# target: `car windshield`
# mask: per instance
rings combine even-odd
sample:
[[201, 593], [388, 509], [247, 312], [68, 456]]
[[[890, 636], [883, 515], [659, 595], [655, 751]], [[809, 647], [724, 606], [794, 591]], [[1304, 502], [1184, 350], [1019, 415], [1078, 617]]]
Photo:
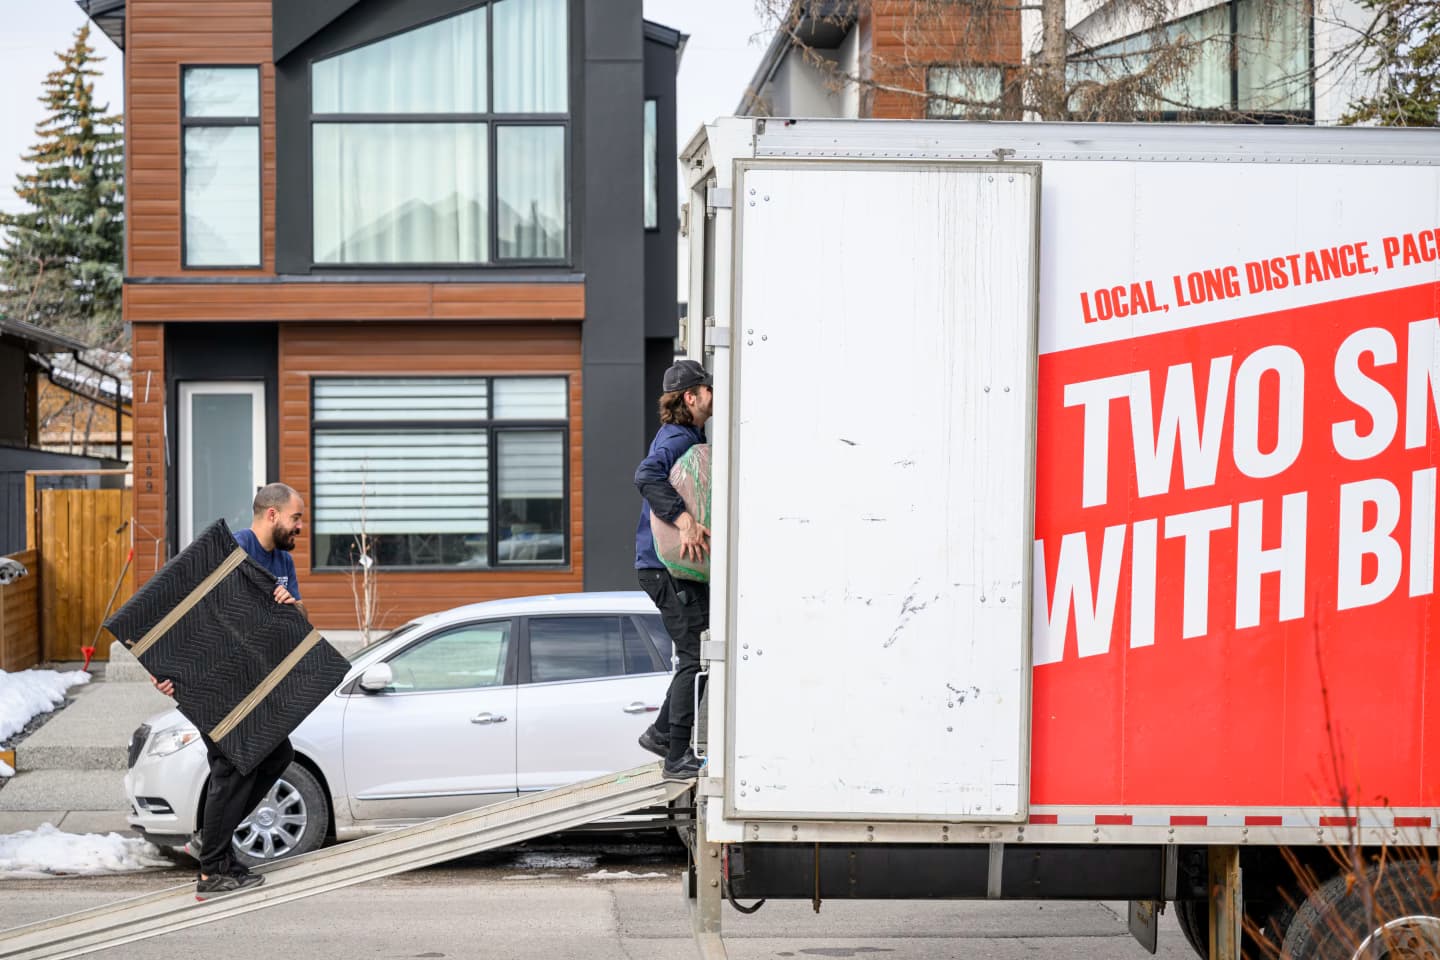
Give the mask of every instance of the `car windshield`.
[[347, 655], [347, 658], [352, 664], [367, 653], [380, 645], [389, 641], [409, 634], [421, 625], [417, 621], [405, 624], [389, 632]]

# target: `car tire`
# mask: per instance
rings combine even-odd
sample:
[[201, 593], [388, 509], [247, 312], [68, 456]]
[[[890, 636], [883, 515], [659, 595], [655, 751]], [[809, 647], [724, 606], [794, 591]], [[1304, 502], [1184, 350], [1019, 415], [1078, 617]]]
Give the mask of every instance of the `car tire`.
[[[323, 845], [330, 826], [330, 805], [324, 791], [314, 774], [301, 764], [292, 762], [259, 806], [235, 832], [232, 842], [232, 855], [235, 861], [247, 867], [254, 867], [307, 853]], [[202, 836], [197, 830], [186, 850], [198, 860], [201, 849]]]
[[[1344, 873], [1325, 882], [1299, 909], [1285, 934], [1283, 956], [1292, 960], [1395, 960], [1433, 956], [1440, 952], [1440, 902], [1436, 898], [1436, 870], [1431, 864], [1414, 861], [1391, 861], [1382, 868], [1372, 865], [1356, 883]], [[1368, 916], [1363, 890], [1373, 891], [1374, 914]]]

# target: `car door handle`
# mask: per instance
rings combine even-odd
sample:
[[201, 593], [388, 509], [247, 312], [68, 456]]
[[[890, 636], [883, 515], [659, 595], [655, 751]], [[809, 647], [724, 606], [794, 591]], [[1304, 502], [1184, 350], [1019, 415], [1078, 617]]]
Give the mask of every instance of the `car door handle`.
[[623, 711], [629, 714], [637, 714], [649, 712], [655, 712], [659, 710], [659, 705], [650, 706], [640, 701], [636, 701], [623, 708]]
[[471, 723], [481, 725], [506, 722], [508, 718], [504, 715], [487, 712], [483, 712], [471, 718]]

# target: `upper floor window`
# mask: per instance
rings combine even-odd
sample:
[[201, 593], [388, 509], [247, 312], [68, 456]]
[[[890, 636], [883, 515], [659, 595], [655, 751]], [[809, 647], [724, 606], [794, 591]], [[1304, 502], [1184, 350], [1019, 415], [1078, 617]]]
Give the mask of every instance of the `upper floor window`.
[[998, 66], [938, 66], [927, 69], [927, 92], [932, 95], [927, 105], [927, 117], [934, 119], [968, 119], [975, 120], [999, 118], [1004, 81], [1002, 68]]
[[468, 265], [562, 261], [567, 257], [568, 29], [565, 0], [495, 0], [489, 4], [317, 61], [311, 67], [313, 259], [317, 265]]
[[182, 72], [182, 174], [183, 178], [182, 257], [185, 267], [240, 268], [261, 266], [261, 179], [259, 70], [256, 66], [185, 67]]
[[[1215, 118], [1223, 120], [1237, 114], [1260, 120], [1308, 120], [1313, 117], [1310, 16], [1305, 4], [1275, 2], [1271, 0], [1231, 0], [1168, 23], [1162, 29], [1122, 38], [1072, 57], [1068, 70], [1071, 85], [1091, 80], [1104, 84], [1154, 67], [1168, 74], [1152, 94], [1134, 105], [1149, 119], [1170, 120]], [[1159, 48], [1175, 59], [1180, 68], [1156, 60]]]

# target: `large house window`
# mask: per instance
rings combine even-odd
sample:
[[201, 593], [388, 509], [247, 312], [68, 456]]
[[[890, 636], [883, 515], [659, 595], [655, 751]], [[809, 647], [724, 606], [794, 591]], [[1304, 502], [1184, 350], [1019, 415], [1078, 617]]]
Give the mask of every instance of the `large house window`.
[[563, 261], [567, 254], [567, 147], [569, 136], [566, 0], [496, 0], [486, 5], [317, 61], [311, 67], [313, 261], [318, 265], [470, 265]]
[[185, 267], [220, 268], [252, 268], [261, 266], [261, 178], [259, 69], [254, 66], [185, 67], [182, 72], [182, 174], [183, 178], [182, 259]]
[[1150, 120], [1232, 119], [1236, 114], [1254, 120], [1307, 121], [1313, 117], [1310, 22], [1305, 4], [1258, 0], [1234, 0], [1167, 23], [1160, 31], [1129, 36], [1073, 56], [1068, 69], [1072, 86], [1090, 80], [1102, 83], [1142, 72], [1153, 63], [1157, 42], [1171, 49], [1189, 49], [1185, 67], [1137, 106]]
[[938, 66], [927, 69], [927, 91], [931, 96], [927, 103], [927, 117], [934, 119], [967, 119], [978, 120], [999, 118], [1004, 79], [1002, 68], [998, 66]]
[[373, 545], [372, 559], [384, 567], [459, 568], [563, 564], [567, 559], [567, 380], [562, 377], [368, 377], [364, 378], [318, 378], [313, 381], [313, 529], [316, 567], [349, 567], [360, 562], [357, 539], [364, 532]]

